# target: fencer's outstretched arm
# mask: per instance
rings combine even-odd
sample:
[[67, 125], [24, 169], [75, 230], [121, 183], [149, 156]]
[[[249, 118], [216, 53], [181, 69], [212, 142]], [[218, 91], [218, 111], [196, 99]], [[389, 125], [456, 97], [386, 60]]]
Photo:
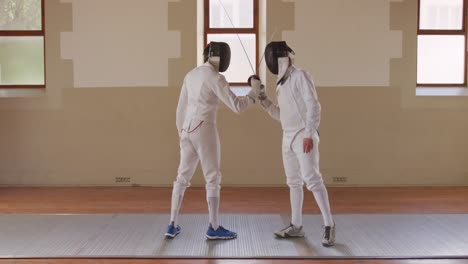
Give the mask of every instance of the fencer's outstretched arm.
[[306, 126], [305, 130], [307, 137], [311, 138], [320, 125], [321, 111], [321, 106], [319, 102], [314, 83], [310, 75], [302, 70], [300, 77], [300, 84], [304, 89], [300, 89], [304, 92], [304, 96], [305, 104], [307, 109], [306, 118]]
[[250, 75], [248, 82], [253, 91], [256, 91], [256, 94], [258, 94], [258, 100], [260, 100], [260, 103], [267, 113], [274, 119], [278, 121], [280, 121], [280, 111], [279, 107], [272, 102], [271, 101], [265, 93], [265, 87], [260, 80], [260, 77], [257, 75], [252, 75], [251, 77]]
[[280, 122], [280, 110], [279, 106], [275, 104], [267, 97], [265, 97], [263, 101], [262, 99], [260, 103], [262, 107], [273, 119], [274, 119], [279, 122]]
[[248, 81], [253, 90], [258, 91], [257, 93], [259, 94], [258, 98], [263, 109], [274, 119], [278, 121], [280, 121], [280, 108], [275, 104], [266, 96], [265, 92], [265, 88], [261, 83], [260, 79], [257, 75], [253, 75], [249, 77], [249, 81]]
[[239, 97], [234, 94], [231, 89], [228, 83], [223, 75], [220, 75], [216, 84], [212, 88], [214, 92], [223, 103], [230, 109], [235, 113], [239, 113], [243, 112], [248, 109], [251, 105], [255, 104], [255, 99], [257, 96], [256, 91], [252, 90], [247, 96], [243, 97]]
[[188, 97], [186, 85], [184, 80], [179, 99], [176, 112], [176, 124], [178, 131], [179, 135], [181, 134], [186, 114], [186, 112], [188, 101]]

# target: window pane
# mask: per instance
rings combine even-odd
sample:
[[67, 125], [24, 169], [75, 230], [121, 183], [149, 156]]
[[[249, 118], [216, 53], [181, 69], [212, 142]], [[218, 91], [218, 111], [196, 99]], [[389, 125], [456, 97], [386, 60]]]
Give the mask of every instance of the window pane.
[[[254, 28], [253, 19], [253, 0], [209, 0], [210, 4], [210, 28], [233, 28], [233, 23], [235, 28]], [[231, 24], [230, 18], [233, 22]], [[226, 10], [225, 12], [224, 7]]]
[[420, 29], [453, 30], [458, 30], [462, 29], [463, 17], [463, 0], [420, 0]]
[[423, 84], [464, 84], [464, 58], [465, 36], [454, 36], [420, 35], [418, 38], [418, 61], [417, 82]]
[[0, 30], [42, 30], [41, 9], [41, 0], [0, 0]]
[[[213, 41], [220, 41], [228, 43], [231, 49], [231, 63], [228, 69], [224, 74], [229, 82], [237, 82], [246, 83], [248, 79], [253, 73], [250, 65], [246, 55], [236, 34], [208, 34], [208, 42]], [[239, 34], [239, 38], [240, 37], [248, 55], [254, 69], [255, 71], [256, 65], [256, 39], [255, 34]]]
[[0, 37], [0, 85], [44, 85], [44, 54], [43, 37]]

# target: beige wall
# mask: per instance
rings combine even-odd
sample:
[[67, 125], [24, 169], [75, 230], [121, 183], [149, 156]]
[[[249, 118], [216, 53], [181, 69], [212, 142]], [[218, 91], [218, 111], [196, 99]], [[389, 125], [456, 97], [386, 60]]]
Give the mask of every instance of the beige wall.
[[180, 57], [180, 35], [178, 31], [168, 31], [168, 0], [133, 0], [130, 5], [127, 0], [60, 0], [72, 4], [73, 11], [72, 15], [73, 25], [72, 32], [61, 32], [61, 54], [63, 59], [71, 59], [73, 62], [74, 88], [117, 87], [143, 87], [168, 86], [168, 67], [167, 62], [169, 58]]
[[[275, 28], [280, 30], [275, 39], [286, 38], [297, 51], [297, 63], [312, 72], [317, 80], [319, 96], [323, 107], [321, 131], [321, 164], [325, 180], [332, 184], [332, 177], [348, 177], [348, 185], [468, 185], [468, 97], [434, 98], [415, 98], [416, 32], [417, 1], [359, 0], [361, 8], [348, 8], [347, 16], [333, 14], [330, 0], [301, 0], [295, 1], [267, 0], [267, 39], [271, 36]], [[144, 63], [153, 66], [156, 75], [167, 71], [166, 85], [142, 87], [138, 82], [131, 86], [76, 89], [74, 57], [64, 55], [73, 53], [63, 46], [71, 44], [62, 36], [74, 33], [73, 1], [46, 0], [47, 58], [47, 90], [44, 96], [33, 98], [0, 98], [0, 184], [8, 185], [115, 185], [115, 177], [131, 177], [132, 184], [151, 185], [170, 185], [175, 176], [179, 157], [174, 113], [181, 83], [185, 73], [196, 65], [197, 54], [196, 43], [196, 0], [167, 1], [168, 29], [155, 26], [157, 32], [181, 32], [165, 45], [181, 48], [154, 64]], [[284, 185], [280, 147], [281, 137], [280, 127], [257, 107], [238, 117], [224, 108], [220, 110], [218, 121], [222, 144], [222, 168], [225, 185]], [[350, 43], [340, 41], [339, 36], [333, 36], [334, 47], [318, 43], [316, 47], [310, 45], [328, 37], [327, 32], [344, 24], [349, 26], [350, 36], [360, 36]], [[319, 27], [306, 25], [322, 21], [305, 11], [313, 7], [315, 13], [323, 7], [331, 17]], [[355, 51], [360, 39], [375, 60], [369, 60], [361, 50], [362, 57], [350, 71], [346, 71], [357, 57]], [[375, 24], [371, 29], [364, 27], [362, 32], [352, 26], [357, 17], [362, 25]], [[194, 186], [203, 183], [202, 174], [198, 170], [193, 181]], [[349, 5], [350, 0], [333, 0], [333, 6]], [[337, 66], [321, 68], [321, 61], [329, 58], [328, 62]], [[388, 37], [389, 41], [372, 42], [374, 33], [376, 38]], [[272, 76], [268, 77], [269, 92], [273, 95]], [[375, 75], [369, 72], [369, 80], [361, 71], [378, 70]]]
[[287, 31], [283, 34], [283, 38], [288, 41], [297, 53], [297, 63], [310, 70], [313, 74], [317, 83], [323, 87], [390, 86], [390, 62], [392, 58], [402, 58], [402, 31], [390, 28], [390, 7], [392, 3], [390, 0], [311, 0], [300, 0], [295, 2], [294, 30]]

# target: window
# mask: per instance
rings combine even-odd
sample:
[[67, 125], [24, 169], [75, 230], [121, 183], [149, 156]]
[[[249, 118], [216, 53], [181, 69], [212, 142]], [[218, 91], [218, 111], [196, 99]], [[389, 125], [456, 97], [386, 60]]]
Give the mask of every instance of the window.
[[205, 45], [211, 41], [222, 41], [228, 43], [231, 49], [231, 63], [229, 68], [224, 74], [232, 86], [246, 86], [248, 77], [258, 71], [257, 60], [258, 62], [259, 7], [258, 0], [204, 0], [204, 11], [205, 15], [204, 24], [204, 39]]
[[418, 86], [466, 86], [467, 82], [466, 65], [467, 56], [466, 23], [465, 0], [419, 0], [418, 42], [417, 61], [417, 82]]
[[0, 88], [45, 88], [45, 52], [44, 48], [45, 44], [44, 15], [44, 0], [0, 0]]

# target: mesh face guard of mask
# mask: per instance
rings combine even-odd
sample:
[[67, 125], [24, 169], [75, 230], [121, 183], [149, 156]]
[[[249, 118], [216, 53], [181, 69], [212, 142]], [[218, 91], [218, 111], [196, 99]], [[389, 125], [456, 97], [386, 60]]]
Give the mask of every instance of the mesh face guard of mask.
[[289, 57], [289, 53], [294, 54], [295, 54], [293, 50], [289, 47], [285, 41], [280, 41], [276, 42], [271, 42], [266, 46], [265, 51], [265, 59], [267, 66], [271, 73], [278, 75], [279, 71], [278, 58], [287, 57]]
[[229, 68], [231, 57], [231, 50], [228, 44], [224, 42], [210, 42], [205, 48], [203, 53], [205, 63], [210, 58], [214, 57], [218, 57], [220, 58], [219, 63], [219, 72], [224, 72]]

